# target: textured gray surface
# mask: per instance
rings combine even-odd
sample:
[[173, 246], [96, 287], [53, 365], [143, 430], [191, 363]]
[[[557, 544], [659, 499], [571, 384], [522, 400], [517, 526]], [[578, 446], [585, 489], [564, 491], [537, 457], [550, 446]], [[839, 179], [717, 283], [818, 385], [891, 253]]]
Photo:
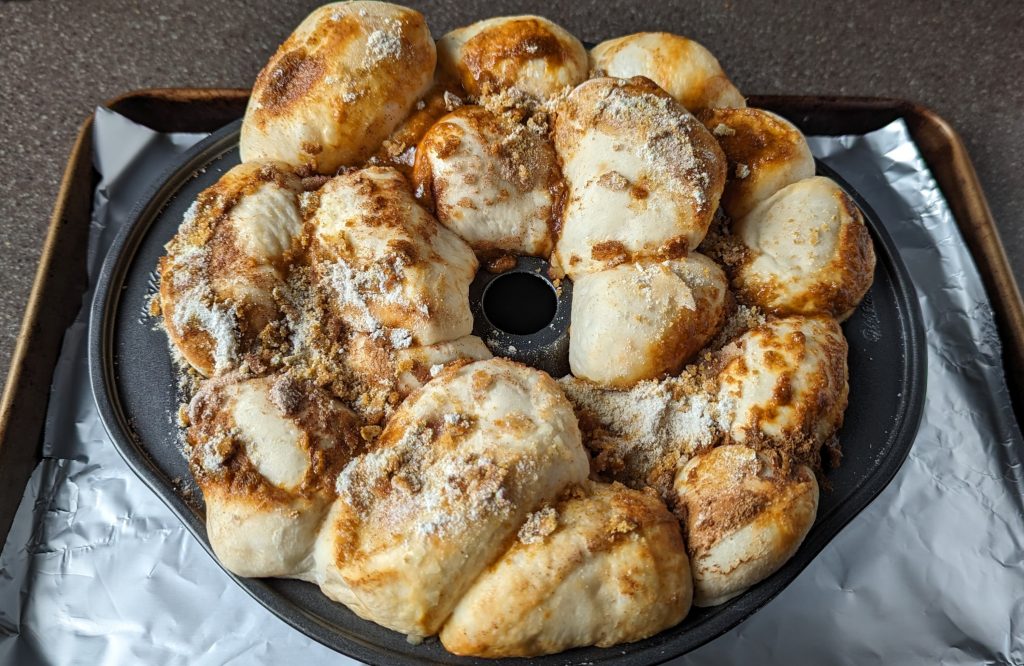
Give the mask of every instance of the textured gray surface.
[[[475, 19], [508, 13], [541, 13], [565, 26], [583, 40], [593, 41], [637, 30], [668, 30], [697, 38], [714, 52], [744, 93], [881, 95], [908, 98], [934, 108], [961, 132], [974, 160], [1019, 280], [1024, 278], [1024, 95], [1019, 79], [1024, 69], [1024, 15], [1018, 2], [965, 3], [913, 1], [895, 3], [872, 0], [828, 3], [800, 0], [783, 7], [774, 2], [746, 3], [708, 0], [667, 2], [482, 2], [470, 0], [439, 0], [409, 3], [425, 13], [435, 35]], [[0, 377], [5, 375], [63, 167], [80, 122], [103, 100], [136, 88], [179, 86], [248, 86], [273, 49], [317, 2], [204, 1], [144, 2], [121, 0], [90, 2], [31, 0], [0, 3], [0, 273]]]

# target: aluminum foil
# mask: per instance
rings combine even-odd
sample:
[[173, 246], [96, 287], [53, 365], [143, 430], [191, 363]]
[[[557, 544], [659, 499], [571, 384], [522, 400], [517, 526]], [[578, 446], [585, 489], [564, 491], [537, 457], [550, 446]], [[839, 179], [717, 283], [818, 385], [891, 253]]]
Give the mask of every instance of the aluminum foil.
[[[1024, 441], [1015, 422], [1001, 369], [1000, 344], [985, 291], [945, 201], [901, 120], [865, 136], [811, 138], [812, 149], [868, 199], [895, 238], [919, 292], [928, 338], [928, 399], [921, 430], [907, 462], [891, 485], [857, 517], [780, 596], [737, 628], [674, 663], [817, 663], [821, 664], [1024, 663]], [[68, 331], [54, 377], [42, 461], [35, 470], [0, 558], [0, 664], [96, 664], [353, 663], [290, 628], [236, 586], [152, 492], [130, 472], [104, 434], [88, 384], [84, 313]], [[95, 123], [96, 168], [100, 173], [89, 250], [89, 274], [95, 276], [107, 247], [145, 186], [200, 135], [160, 135], [100, 108]]]

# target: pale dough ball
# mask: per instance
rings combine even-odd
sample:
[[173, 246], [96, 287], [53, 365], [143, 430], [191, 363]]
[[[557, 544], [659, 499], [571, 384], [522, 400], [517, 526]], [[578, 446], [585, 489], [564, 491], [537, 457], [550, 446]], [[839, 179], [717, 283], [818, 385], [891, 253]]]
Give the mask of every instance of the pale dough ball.
[[691, 575], [677, 520], [656, 497], [615, 484], [589, 483], [572, 495], [531, 515], [520, 530], [518, 540], [480, 576], [459, 601], [440, 634], [443, 646], [454, 654], [492, 658], [537, 656], [588, 645], [603, 647], [640, 640], [679, 623], [689, 611], [692, 597]]
[[556, 107], [553, 137], [568, 188], [561, 232], [554, 255], [560, 268], [575, 280], [578, 276], [640, 259], [666, 260], [684, 256], [702, 242], [718, 204], [725, 181], [725, 157], [711, 133], [675, 100], [647, 79], [639, 77], [627, 80], [606, 78], [590, 80], [578, 87]]
[[674, 97], [690, 111], [714, 107], [745, 107], [745, 99], [728, 78], [714, 55], [697, 42], [681, 36], [662, 32], [641, 32], [601, 42], [590, 51], [592, 75], [624, 78], [646, 76]]
[[574, 375], [605, 386], [628, 387], [641, 380], [654, 378], [677, 371], [699, 351], [720, 329], [726, 310], [728, 283], [722, 270], [709, 258], [694, 252], [689, 257], [656, 263], [625, 264], [611, 269], [584, 275], [574, 282], [570, 336], [569, 362]]
[[817, 510], [819, 492], [814, 474], [808, 466], [785, 463], [777, 452], [756, 450], [740, 445], [728, 445], [715, 448], [692, 459], [679, 472], [674, 483], [680, 509], [685, 512], [684, 528], [694, 583], [694, 605], [703, 607], [718, 605], [738, 595], [775, 572], [795, 553], [813, 524]]
[[367, 159], [406, 117], [432, 84], [436, 57], [435, 46], [423, 16], [415, 10], [388, 3], [356, 1], [327, 4], [313, 11], [280, 47], [257, 77], [243, 123], [239, 145], [243, 162], [275, 159], [322, 174], [333, 174], [340, 166], [355, 165]]
[[428, 131], [417, 148], [413, 180], [417, 196], [433, 208], [439, 221], [466, 241], [478, 253], [493, 254], [505, 251], [517, 254], [548, 256], [553, 248], [564, 188], [554, 148], [547, 138], [479, 106], [464, 106], [443, 118]]
[[757, 206], [734, 225], [734, 232], [748, 250], [748, 255], [735, 273], [734, 282], [740, 299], [778, 315], [824, 313], [843, 320], [852, 313], [872, 284], [876, 259], [871, 238], [860, 210], [847, 193], [828, 177], [811, 177], [785, 187]]
[[345, 604], [359, 616], [416, 638], [435, 634], [479, 574], [505, 550], [528, 515], [553, 501], [570, 485], [583, 483], [590, 471], [573, 410], [553, 379], [541, 372], [500, 358], [449, 368], [403, 402], [387, 424], [373, 450], [350, 463], [338, 478], [338, 497], [321, 532], [315, 549], [316, 580], [327, 597]]
[[468, 289], [479, 265], [471, 248], [452, 232], [440, 224], [416, 202], [406, 180], [393, 168], [372, 167], [342, 174], [328, 181], [318, 192], [306, 199], [304, 206], [313, 228], [310, 255], [318, 283], [327, 295], [333, 312], [354, 330], [387, 337], [395, 348], [434, 344], [470, 334], [473, 322], [468, 300]]
[[361, 448], [356, 417], [343, 404], [312, 384], [281, 374], [248, 380], [234, 375], [207, 381], [190, 403], [187, 448], [190, 465], [205, 498], [207, 530], [211, 545], [220, 562], [234, 574], [251, 577], [282, 576], [300, 577], [311, 566], [313, 545], [322, 521], [334, 497], [333, 480]]
[[286, 165], [279, 163], [247, 163], [232, 168], [214, 185], [202, 192], [187, 212], [177, 233], [167, 246], [167, 254], [160, 261], [160, 302], [164, 325], [173, 346], [194, 369], [206, 376], [222, 374], [238, 366], [244, 355], [257, 349], [259, 332], [281, 315], [273, 292], [284, 283], [289, 263], [298, 255], [302, 220], [297, 199], [302, 190], [301, 179]]
[[548, 99], [568, 87], [576, 86], [586, 79], [588, 70], [587, 52], [579, 40], [559, 26], [540, 16], [510, 16], [487, 19], [449, 32], [438, 41], [438, 68], [442, 74], [458, 82], [468, 94], [476, 98], [514, 89], [540, 100]]
[[747, 332], [719, 352], [722, 368], [719, 374], [719, 418], [730, 441], [740, 443], [766, 443], [786, 449], [806, 462], [815, 462], [822, 446], [837, 430], [842, 423], [848, 396], [847, 342], [838, 324], [830, 317], [809, 317], [796, 316], [770, 321]]
[[806, 140], [801, 131], [782, 117], [762, 109], [747, 108], [743, 109], [710, 109], [698, 115], [718, 141], [724, 152], [729, 164], [728, 178], [721, 201], [722, 209], [734, 220], [741, 218], [757, 205], [784, 187], [815, 175], [815, 162]]

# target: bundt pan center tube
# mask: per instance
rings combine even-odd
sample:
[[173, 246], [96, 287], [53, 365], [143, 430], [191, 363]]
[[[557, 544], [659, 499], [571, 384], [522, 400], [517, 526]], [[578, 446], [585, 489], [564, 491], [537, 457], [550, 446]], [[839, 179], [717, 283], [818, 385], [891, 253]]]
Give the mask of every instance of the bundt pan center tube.
[[316, 9], [278, 50], [257, 80], [244, 120], [197, 144], [140, 205], [103, 266], [90, 329], [90, 362], [97, 404], [118, 449], [245, 589], [283, 618], [320, 641], [368, 662], [474, 663], [483, 657], [584, 664], [619, 658], [648, 664], [682, 654], [740, 621], [780, 591], [891, 478], [908, 452], [921, 410], [924, 367], [917, 302], [892, 243], [863, 201], [811, 155], [801, 132], [786, 119], [747, 105], [709, 51], [688, 39], [664, 33], [639, 33], [586, 48], [565, 30], [541, 17], [495, 17], [432, 39], [422, 14], [387, 2], [348, 2]]
[[474, 320], [473, 334], [481, 338], [493, 354], [509, 358], [542, 370], [557, 378], [569, 374], [569, 330], [572, 299], [572, 283], [568, 280], [553, 280], [550, 276], [550, 265], [541, 258], [521, 256], [516, 259], [515, 267], [496, 273], [482, 268], [470, 286], [470, 305]]

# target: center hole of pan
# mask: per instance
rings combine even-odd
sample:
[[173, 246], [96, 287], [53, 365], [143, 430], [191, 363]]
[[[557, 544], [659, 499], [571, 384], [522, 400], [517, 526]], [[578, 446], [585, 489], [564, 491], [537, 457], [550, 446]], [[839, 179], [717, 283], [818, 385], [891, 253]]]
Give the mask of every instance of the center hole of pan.
[[513, 271], [499, 275], [490, 282], [483, 295], [482, 304], [483, 312], [492, 325], [505, 332], [516, 335], [528, 335], [537, 332], [549, 325], [555, 317], [557, 306], [557, 297], [553, 287], [543, 276], [531, 272]]

